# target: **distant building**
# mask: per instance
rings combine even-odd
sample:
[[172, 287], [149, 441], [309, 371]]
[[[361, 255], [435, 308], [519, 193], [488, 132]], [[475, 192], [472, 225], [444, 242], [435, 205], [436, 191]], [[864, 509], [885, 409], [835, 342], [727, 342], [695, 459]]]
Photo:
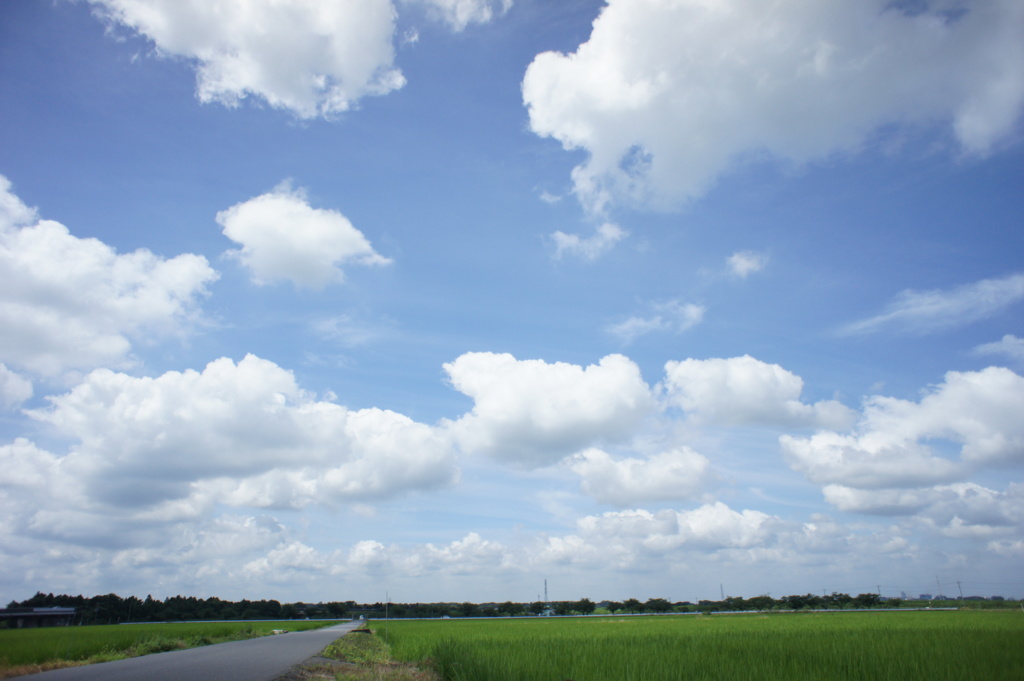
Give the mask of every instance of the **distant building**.
[[919, 599], [922, 600], [930, 600], [932, 599], [932, 595], [930, 594], [919, 594]]
[[9, 628], [30, 628], [60, 626], [68, 626], [73, 623], [76, 612], [76, 608], [58, 607], [39, 608], [25, 607], [0, 609], [0, 620]]

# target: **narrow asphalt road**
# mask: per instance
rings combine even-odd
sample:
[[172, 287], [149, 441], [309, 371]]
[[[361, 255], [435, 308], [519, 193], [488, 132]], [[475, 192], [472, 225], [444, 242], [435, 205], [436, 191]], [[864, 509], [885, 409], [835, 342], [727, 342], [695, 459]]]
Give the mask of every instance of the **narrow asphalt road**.
[[46, 681], [272, 681], [286, 672], [293, 666], [301, 663], [314, 656], [333, 641], [362, 624], [359, 620], [311, 631], [296, 632], [156, 654], [92, 665], [60, 669], [17, 678]]

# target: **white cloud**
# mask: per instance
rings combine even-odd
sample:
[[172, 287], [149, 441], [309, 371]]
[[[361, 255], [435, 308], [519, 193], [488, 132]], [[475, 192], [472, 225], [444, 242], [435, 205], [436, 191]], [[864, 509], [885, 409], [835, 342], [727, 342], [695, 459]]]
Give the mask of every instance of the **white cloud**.
[[1016, 559], [1024, 556], [1024, 540], [998, 540], [990, 542], [987, 548], [994, 553], [1003, 556], [1009, 556]]
[[454, 388], [474, 399], [472, 412], [448, 424], [461, 447], [468, 452], [480, 452], [524, 466], [544, 466], [601, 441], [621, 439], [630, 435], [643, 418], [654, 410], [654, 400], [635, 363], [620, 355], [610, 355], [587, 367], [564, 363], [549, 364], [541, 360], [518, 360], [510, 354], [468, 353], [443, 366]]
[[387, 563], [386, 547], [382, 544], [374, 540], [363, 540], [358, 542], [349, 550], [347, 558], [350, 565], [357, 568], [378, 570]]
[[596, 229], [593, 236], [584, 238], [576, 234], [568, 234], [557, 230], [551, 235], [556, 245], [555, 257], [560, 258], [567, 254], [579, 257], [588, 261], [593, 261], [613, 248], [615, 244], [627, 236], [628, 232], [617, 225], [610, 223], [605, 223]]
[[589, 37], [573, 54], [547, 52], [537, 55], [525, 73], [522, 88], [533, 132], [589, 153], [587, 160], [572, 171], [576, 194], [589, 208], [600, 211], [612, 200], [665, 207], [700, 195], [738, 163], [771, 156], [803, 163], [859, 147], [876, 131], [888, 125], [949, 123], [961, 147], [970, 153], [983, 154], [1008, 137], [1017, 125], [1024, 95], [1024, 10], [1016, 0], [998, 0], [955, 7], [967, 10], [953, 17], [948, 2], [919, 4], [921, 12], [906, 11], [887, 1], [812, 3], [795, 0], [767, 3], [756, 0], [608, 0]]
[[23, 438], [17, 438], [14, 442], [8, 445], [0, 445], [0, 461], [4, 474], [3, 482], [5, 486], [15, 486], [25, 488], [30, 488], [34, 491], [40, 490], [55, 478], [59, 459], [52, 454], [39, 448], [33, 443]]
[[35, 223], [38, 219], [37, 211], [25, 205], [19, 197], [13, 193], [13, 186], [7, 177], [0, 175], [0, 231], [7, 231], [17, 227], [27, 226]]
[[4, 364], [0, 363], [0, 409], [12, 409], [31, 398], [33, 394], [33, 387], [31, 381], [7, 368]]
[[391, 0], [331, 0], [280, 3], [274, 0], [207, 0], [203, 2], [181, 2], [177, 0], [90, 0], [110, 22], [123, 25], [152, 41], [160, 54], [193, 59], [197, 72], [197, 97], [203, 103], [218, 102], [232, 108], [251, 95], [266, 101], [272, 107], [286, 109], [303, 118], [330, 115], [350, 109], [363, 97], [386, 94], [402, 87], [406, 81], [399, 70], [393, 66], [396, 11]]
[[974, 348], [975, 354], [988, 355], [1004, 355], [1012, 361], [1024, 364], [1024, 340], [1008, 333], [999, 341], [980, 345]]
[[489, 23], [497, 13], [504, 15], [513, 5], [513, 0], [403, 0], [407, 3], [418, 3], [426, 6], [443, 21], [449, 25], [455, 32], [460, 32], [472, 23]]
[[624, 506], [653, 501], [682, 500], [692, 497], [697, 493], [707, 478], [709, 463], [707, 458], [687, 447], [678, 447], [655, 455], [645, 459], [631, 458], [616, 460], [600, 449], [590, 448], [574, 456], [569, 464], [571, 469], [581, 477], [581, 489], [598, 502]]
[[927, 333], [964, 325], [993, 316], [1007, 307], [1024, 299], [1024, 274], [1016, 274], [998, 279], [988, 279], [945, 291], [936, 290], [920, 292], [907, 290], [900, 293], [884, 312], [876, 316], [847, 325], [839, 331], [844, 335], [868, 334], [891, 328], [900, 331]]
[[166, 260], [144, 249], [121, 255], [98, 239], [81, 239], [73, 236], [65, 226], [47, 219], [33, 223], [36, 214], [10, 192], [10, 184], [4, 177], [0, 183], [0, 279], [6, 283], [0, 290], [0, 361], [50, 377], [72, 369], [88, 369], [103, 365], [125, 366], [131, 363], [130, 353], [133, 340], [180, 334], [197, 315], [198, 301], [218, 275], [201, 255], [185, 254]]
[[321, 289], [329, 283], [343, 281], [342, 264], [382, 265], [392, 262], [375, 252], [367, 239], [339, 211], [311, 208], [302, 189], [292, 189], [285, 183], [272, 191], [233, 206], [217, 214], [217, 222], [222, 225], [225, 236], [242, 245], [242, 249], [227, 252], [251, 270], [254, 281], [264, 283], [280, 279], [290, 279], [295, 285]]
[[692, 420], [704, 423], [732, 425], [756, 424], [798, 427], [845, 427], [852, 423], [854, 413], [839, 402], [830, 400], [807, 405], [799, 400], [803, 387], [803, 379], [775, 364], [769, 364], [748, 356], [725, 359], [670, 361], [665, 365], [666, 377], [665, 382], [666, 398], [669, 403], [684, 410]]
[[462, 538], [443, 545], [429, 543], [403, 546], [395, 544], [388, 546], [373, 540], [366, 540], [356, 543], [345, 555], [342, 563], [335, 568], [335, 572], [350, 575], [353, 571], [376, 577], [383, 573], [420, 579], [426, 576], [442, 577], [487, 574], [492, 580], [496, 571], [512, 567], [517, 563], [509, 548], [499, 542], [483, 539], [477, 532], [469, 532]]
[[282, 507], [388, 497], [407, 490], [443, 486], [452, 482], [457, 474], [445, 434], [393, 412], [376, 409], [351, 411], [333, 403], [319, 402], [298, 387], [292, 374], [271, 362], [249, 355], [236, 364], [225, 357], [210, 363], [203, 371], [168, 372], [156, 378], [136, 378], [106, 370], [94, 371], [69, 393], [49, 398], [51, 408], [30, 412], [76, 442], [70, 454], [60, 460], [61, 469], [91, 498], [114, 507], [150, 508], [160, 503], [192, 498], [198, 504], [206, 497], [237, 505]]
[[605, 513], [599, 516], [588, 516], [579, 521], [578, 528], [581, 535], [591, 541], [599, 540], [603, 544], [619, 545], [618, 553], [632, 551], [640, 555], [652, 552], [663, 553], [685, 547], [689, 548], [698, 547], [706, 549], [745, 548], [766, 543], [771, 540], [777, 520], [766, 514], [754, 510], [734, 511], [720, 501], [689, 511], [662, 510], [654, 513], [643, 510], [631, 510]]
[[281, 581], [294, 579], [296, 572], [309, 572], [316, 573], [324, 570], [327, 565], [326, 557], [313, 548], [298, 541], [294, 541], [285, 545], [276, 547], [263, 556], [244, 565], [241, 570], [249, 577], [262, 580]]
[[768, 258], [765, 254], [748, 251], [741, 251], [733, 254], [727, 259], [727, 265], [731, 274], [737, 278], [744, 279], [751, 274], [759, 271], [764, 268], [767, 263]]
[[631, 317], [622, 322], [608, 326], [606, 331], [616, 337], [624, 344], [629, 344], [638, 338], [649, 333], [661, 332], [682, 333], [701, 323], [706, 310], [704, 306], [672, 300], [664, 303], [655, 303], [651, 305], [652, 314], [648, 316], [637, 316]]
[[352, 348], [367, 345], [391, 334], [394, 326], [393, 322], [387, 319], [377, 320], [369, 320], [352, 313], [344, 313], [333, 317], [320, 319], [311, 324], [311, 329], [317, 336], [342, 346]]
[[483, 539], [478, 533], [470, 532], [462, 538], [439, 547], [431, 543], [413, 547], [411, 551], [406, 547], [391, 547], [389, 552], [394, 565], [404, 574], [416, 577], [432, 574], [471, 575], [496, 571], [510, 566], [514, 562], [510, 556], [508, 548], [498, 542]]
[[328, 469], [323, 475], [322, 487], [328, 497], [347, 499], [374, 499], [394, 495], [405, 490], [439, 488], [457, 481], [457, 471], [454, 467], [449, 442], [445, 433], [391, 411], [372, 407], [352, 412], [346, 426], [346, 434], [352, 444], [352, 453], [347, 461]]
[[921, 489], [897, 489], [865, 490], [836, 485], [826, 486], [823, 490], [826, 500], [841, 510], [863, 514], [912, 516], [911, 522], [925, 525], [939, 534], [958, 539], [976, 539], [993, 540], [1004, 538], [1011, 540], [1018, 536], [1024, 521], [1024, 486], [1018, 483], [1011, 483], [1006, 492], [998, 492], [973, 483], [958, 483]]
[[807, 438], [801, 438], [785, 435], [779, 439], [789, 464], [817, 484], [840, 484], [851, 487], [873, 489], [892, 487], [912, 488], [959, 480], [964, 474], [964, 468], [957, 463], [936, 455], [930, 448], [891, 434], [871, 432], [862, 436], [841, 434], [825, 430]]
[[148, 567], [179, 568], [184, 572], [203, 573], [205, 578], [215, 575], [222, 575], [231, 569], [232, 561], [255, 555], [265, 556], [276, 548], [287, 544], [288, 532], [282, 524], [270, 516], [232, 516], [224, 515], [186, 527], [181, 527], [171, 536], [164, 534], [154, 546], [137, 547], [118, 551], [111, 559], [112, 565], [118, 568], [143, 569]]
[[736, 511], [720, 501], [689, 510], [665, 509], [653, 512], [642, 509], [625, 510], [584, 517], [578, 521], [575, 534], [550, 538], [529, 556], [534, 566], [571, 565], [586, 568], [575, 572], [574, 579], [583, 579], [591, 571], [604, 575], [611, 568], [618, 574], [673, 575], [661, 587], [673, 589], [682, 574], [688, 582], [699, 578], [718, 587], [724, 569], [742, 565], [756, 568], [751, 588], [761, 588], [766, 583], [792, 583], [795, 590], [808, 579], [835, 581], [836, 554], [845, 556], [841, 570], [853, 575], [892, 560], [893, 553], [908, 559], [908, 544], [895, 527], [878, 534], [858, 532], [838, 524], [827, 517], [816, 516], [808, 523], [795, 523], [755, 510]]
[[991, 367], [979, 372], [948, 372], [943, 383], [930, 389], [919, 402], [876, 396], [866, 400], [860, 421], [852, 434], [823, 431], [805, 439], [784, 435], [779, 441], [790, 465], [814, 482], [826, 485], [826, 500], [848, 510], [919, 508], [943, 489], [936, 485], [957, 482], [979, 467], [1014, 465], [1024, 461], [1024, 421], [1020, 420], [1019, 405], [1024, 403], [1024, 378], [1007, 369]]

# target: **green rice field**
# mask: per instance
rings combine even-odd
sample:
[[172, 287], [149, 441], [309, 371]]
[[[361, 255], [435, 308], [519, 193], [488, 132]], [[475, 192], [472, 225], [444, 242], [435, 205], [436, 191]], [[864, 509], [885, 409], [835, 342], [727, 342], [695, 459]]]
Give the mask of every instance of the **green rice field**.
[[191, 647], [270, 634], [274, 629], [297, 631], [325, 626], [337, 622], [319, 621], [270, 621], [252, 622], [239, 621], [235, 622], [198, 622], [56, 627], [25, 629], [0, 630], [0, 678], [4, 678], [4, 671], [29, 665], [62, 666], [56, 662], [98, 662], [181, 648]]
[[828, 680], [899, 681], [923, 679], [934, 681], [975, 679], [1017, 681], [1024, 679], [1024, 613], [1017, 611], [956, 611], [948, 612], [883, 612], [686, 616], [661, 616], [411, 621], [373, 622], [376, 635], [387, 639], [393, 658], [406, 661], [428, 661], [446, 681], [616, 681], [747, 680], [824, 681]]

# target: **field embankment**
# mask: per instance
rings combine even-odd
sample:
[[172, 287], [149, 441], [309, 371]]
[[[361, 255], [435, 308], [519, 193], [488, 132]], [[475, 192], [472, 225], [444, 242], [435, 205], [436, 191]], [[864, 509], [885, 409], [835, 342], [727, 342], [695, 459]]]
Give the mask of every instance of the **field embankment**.
[[154, 653], [269, 635], [275, 630], [299, 631], [317, 628], [337, 623], [332, 621], [271, 621], [251, 622], [239, 621], [235, 622], [207, 622], [77, 626], [28, 629], [0, 630], [0, 679], [63, 667], [109, 661]]

